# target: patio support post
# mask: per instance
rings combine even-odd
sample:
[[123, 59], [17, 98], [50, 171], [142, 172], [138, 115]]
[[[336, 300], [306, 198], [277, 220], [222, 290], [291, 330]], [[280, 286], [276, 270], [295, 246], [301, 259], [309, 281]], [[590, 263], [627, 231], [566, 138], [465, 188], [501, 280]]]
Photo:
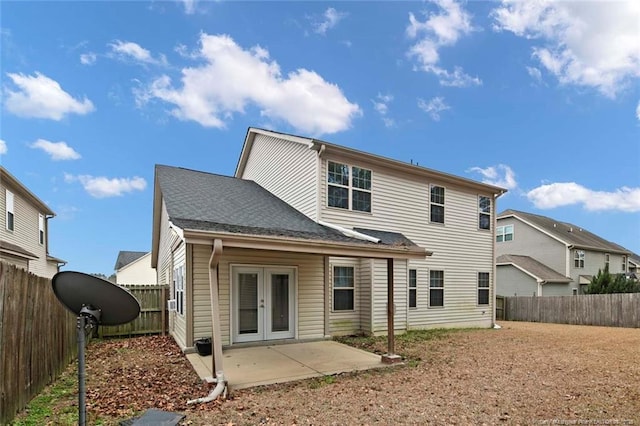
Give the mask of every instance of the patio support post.
[[216, 238], [213, 243], [212, 252], [209, 263], [209, 274], [210, 294], [212, 317], [212, 349], [213, 353], [212, 362], [212, 374], [215, 375], [219, 372], [223, 372], [223, 364], [222, 347], [220, 321], [219, 302], [218, 264], [223, 248], [222, 240]]
[[387, 340], [388, 347], [387, 354], [382, 355], [382, 362], [391, 364], [392, 363], [396, 363], [401, 361], [401, 357], [395, 354], [394, 327], [394, 315], [395, 311], [394, 300], [394, 273], [393, 258], [388, 258], [387, 261], [387, 335], [388, 339]]

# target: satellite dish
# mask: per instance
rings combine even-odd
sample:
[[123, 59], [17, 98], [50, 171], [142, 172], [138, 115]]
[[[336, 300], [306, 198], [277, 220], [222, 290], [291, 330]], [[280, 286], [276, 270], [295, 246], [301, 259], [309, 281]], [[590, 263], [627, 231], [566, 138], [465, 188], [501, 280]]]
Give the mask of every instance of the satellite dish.
[[139, 315], [140, 309], [139, 301], [124, 288], [110, 282], [91, 275], [72, 271], [64, 271], [56, 274], [52, 280], [53, 290], [57, 298], [72, 312], [77, 315], [83, 314], [94, 315], [90, 312], [92, 307], [98, 310], [100, 314], [96, 321], [102, 325], [118, 325], [127, 323], [133, 320]]
[[140, 314], [140, 305], [136, 298], [124, 288], [94, 276], [72, 271], [66, 271], [55, 274], [51, 281], [54, 293], [60, 302], [69, 310], [77, 315], [78, 363], [78, 375], [79, 389], [78, 404], [79, 415], [78, 425], [86, 426], [85, 379], [85, 349], [86, 335], [99, 325], [118, 325], [127, 323], [135, 319]]

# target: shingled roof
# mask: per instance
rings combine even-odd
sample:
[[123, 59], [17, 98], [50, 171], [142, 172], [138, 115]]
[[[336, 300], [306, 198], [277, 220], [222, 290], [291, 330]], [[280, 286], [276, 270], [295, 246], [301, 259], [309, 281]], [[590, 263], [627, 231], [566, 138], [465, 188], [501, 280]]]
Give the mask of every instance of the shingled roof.
[[[253, 181], [176, 167], [161, 165], [156, 165], [156, 178], [164, 199], [170, 221], [182, 229], [267, 236], [276, 236], [303, 239], [363, 244], [373, 246], [378, 244], [346, 236], [338, 231], [321, 225], [306, 216]], [[381, 240], [381, 245], [392, 245]]]
[[545, 282], [550, 282], [567, 283], [572, 281], [571, 279], [563, 275], [532, 258], [528, 256], [507, 254], [509, 255], [502, 255], [497, 258], [496, 263], [498, 265], [512, 264], [527, 272], [538, 279]]
[[149, 252], [133, 251], [120, 251], [118, 255], [114, 269], [118, 270], [127, 265], [137, 260], [147, 254]]
[[631, 252], [619, 245], [606, 240], [590, 232], [585, 229], [570, 223], [560, 221], [544, 216], [510, 209], [504, 211], [498, 215], [498, 219], [513, 216], [517, 217], [541, 229], [545, 232], [570, 245], [582, 248], [587, 248], [599, 250], [627, 254]]

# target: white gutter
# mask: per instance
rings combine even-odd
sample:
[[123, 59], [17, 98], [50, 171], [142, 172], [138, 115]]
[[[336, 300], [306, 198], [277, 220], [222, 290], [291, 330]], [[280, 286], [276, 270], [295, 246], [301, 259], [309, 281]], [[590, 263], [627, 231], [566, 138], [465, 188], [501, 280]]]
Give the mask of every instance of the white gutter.
[[357, 231], [342, 227], [341, 226], [322, 221], [318, 221], [319, 224], [341, 232], [343, 235], [375, 243], [379, 243], [380, 239], [372, 237], [363, 233], [357, 232]]
[[187, 404], [191, 404], [211, 402], [219, 397], [226, 390], [226, 381], [224, 376], [223, 367], [222, 347], [220, 321], [218, 286], [218, 265], [223, 249], [222, 239], [214, 239], [212, 253], [209, 262], [209, 274], [210, 294], [212, 318], [212, 347], [213, 351], [212, 364], [212, 370], [216, 375], [216, 386], [206, 397], [189, 400]]

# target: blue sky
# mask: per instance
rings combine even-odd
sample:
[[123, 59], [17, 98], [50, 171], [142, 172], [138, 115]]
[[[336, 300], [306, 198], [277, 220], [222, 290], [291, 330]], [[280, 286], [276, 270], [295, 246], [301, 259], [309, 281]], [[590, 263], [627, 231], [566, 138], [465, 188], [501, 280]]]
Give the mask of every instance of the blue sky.
[[69, 262], [65, 269], [111, 274], [119, 250], [147, 251], [151, 248], [153, 164], [165, 164], [232, 175], [249, 125], [312, 137], [508, 188], [510, 192], [498, 200], [499, 212], [510, 207], [573, 223], [640, 254], [640, 2], [426, 2], [208, 2], [191, 0], [170, 2], [40, 2], [6, 1], [0, 2], [2, 103], [0, 157], [2, 164], [58, 214], [50, 223], [50, 253]]

